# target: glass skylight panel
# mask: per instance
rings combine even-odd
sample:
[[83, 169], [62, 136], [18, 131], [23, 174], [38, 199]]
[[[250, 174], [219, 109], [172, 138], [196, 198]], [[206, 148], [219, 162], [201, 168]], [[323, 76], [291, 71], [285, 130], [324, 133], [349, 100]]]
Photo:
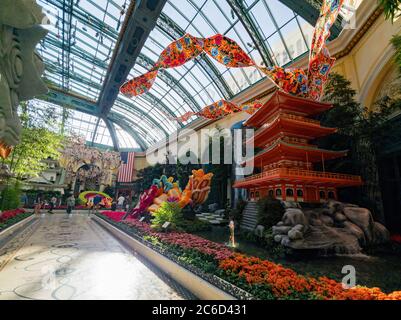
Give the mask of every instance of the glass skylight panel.
[[[86, 94], [82, 89], [78, 90], [80, 94], [84, 94], [91, 98], [97, 98], [99, 92], [94, 85], [89, 85], [91, 82], [99, 84], [103, 79], [111, 58], [112, 50], [118, 37], [118, 32], [117, 28], [123, 20], [126, 12], [122, 7], [125, 3], [125, 10], [128, 4], [126, 0], [81, 0], [72, 2], [71, 35], [70, 67], [73, 73], [88, 80], [80, 86], [86, 90]], [[64, 24], [70, 21], [63, 21], [63, 6], [65, 5], [62, 1], [48, 0], [38, 0], [39, 4], [43, 6], [52, 23], [48, 28], [50, 31], [44, 42], [44, 47], [41, 51], [49, 51], [57, 52], [57, 62], [60, 69], [53, 69], [54, 72], [63, 73], [62, 57], [63, 39], [62, 37]], [[86, 20], [80, 20], [78, 12], [89, 18]], [[74, 84], [73, 88], [77, 91], [77, 86]], [[55, 63], [55, 58], [51, 60]], [[100, 65], [93, 67], [95, 64]], [[79, 62], [80, 66], [76, 66]], [[99, 32], [103, 30], [106, 32]]]
[[265, 11], [269, 10], [278, 26], [280, 28], [295, 16], [292, 10], [277, 0], [259, 0], [264, 3], [265, 9]]
[[119, 143], [119, 147], [125, 149], [134, 149], [139, 148], [139, 146], [136, 141], [119, 126], [118, 125], [114, 125]]

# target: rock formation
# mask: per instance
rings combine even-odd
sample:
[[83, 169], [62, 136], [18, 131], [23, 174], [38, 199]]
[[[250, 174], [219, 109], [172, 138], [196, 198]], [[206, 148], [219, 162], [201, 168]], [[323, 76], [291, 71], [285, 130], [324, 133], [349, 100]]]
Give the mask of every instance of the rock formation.
[[374, 221], [371, 212], [367, 209], [335, 201], [329, 201], [321, 207], [313, 209], [307, 209], [301, 210], [298, 205], [292, 205], [289, 203], [284, 203], [286, 211], [282, 219], [273, 229], [274, 240], [284, 246], [296, 250], [321, 250], [325, 252], [330, 252], [346, 254], [352, 254], [361, 252], [362, 247], [369, 245], [376, 245], [388, 242], [390, 238], [388, 230], [382, 225]]

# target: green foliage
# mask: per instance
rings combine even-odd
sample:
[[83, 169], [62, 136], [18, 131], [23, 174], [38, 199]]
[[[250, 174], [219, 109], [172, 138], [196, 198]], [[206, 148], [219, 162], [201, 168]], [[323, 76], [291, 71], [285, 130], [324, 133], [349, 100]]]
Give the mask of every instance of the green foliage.
[[152, 227], [158, 230], [161, 230], [164, 223], [169, 222], [171, 223], [171, 229], [177, 229], [177, 226], [183, 221], [183, 217], [182, 210], [176, 202], [164, 202], [157, 211], [153, 214]]
[[258, 214], [258, 225], [262, 225], [267, 229], [271, 228], [275, 225], [281, 220], [283, 216], [285, 211], [279, 200], [268, 197], [265, 198], [261, 199], [257, 202]]
[[114, 198], [115, 194], [115, 188], [114, 188], [110, 186], [106, 186], [105, 190], [104, 188], [104, 193], [105, 193], [111, 197]]
[[19, 222], [32, 215], [32, 213], [28, 212], [27, 213], [23, 213], [16, 216], [12, 218], [8, 219], [4, 222], [0, 223], [0, 231], [1, 231]]
[[242, 222], [243, 216], [243, 212], [247, 204], [247, 202], [241, 199], [241, 200], [238, 201], [236, 207], [232, 210], [231, 215], [231, 216], [237, 224], [240, 224]]
[[37, 176], [42, 171], [47, 168], [47, 165], [41, 161], [48, 158], [57, 159], [60, 155], [58, 151], [61, 146], [62, 139], [60, 135], [52, 132], [44, 128], [23, 128], [22, 131], [20, 144], [15, 147], [10, 156], [6, 161], [10, 167], [10, 171], [19, 179]]
[[399, 18], [399, 14], [397, 14], [401, 9], [401, 0], [378, 0], [380, 5], [382, 6], [384, 10], [384, 14], [386, 19], [390, 19], [393, 23], [398, 16]]
[[356, 100], [356, 93], [347, 79], [337, 73], [332, 73], [325, 89], [324, 101], [333, 103], [334, 107], [323, 114], [319, 117], [323, 126], [338, 128], [338, 133], [318, 140], [319, 147], [328, 149], [341, 150], [349, 150], [347, 157], [325, 162], [326, 171], [361, 175], [365, 183], [361, 192], [355, 189], [340, 194], [341, 200], [369, 207], [376, 214], [375, 219], [382, 220], [379, 214], [383, 211], [380, 204], [380, 188], [378, 179], [377, 154], [384, 145], [386, 140], [391, 139], [392, 127], [388, 120], [391, 114], [401, 107], [401, 85], [399, 80], [391, 84], [391, 93], [382, 98], [371, 108], [362, 107]]
[[182, 231], [189, 233], [194, 233], [207, 231], [211, 230], [211, 226], [209, 223], [196, 219], [192, 220], [184, 219], [180, 221], [179, 221], [177, 225], [177, 228]]
[[53, 108], [48, 108], [44, 110], [37, 111], [30, 109], [29, 103], [21, 103], [21, 113], [20, 117], [22, 126], [20, 143], [15, 147], [9, 157], [3, 162], [9, 165], [10, 170], [18, 180], [26, 178], [35, 177], [48, 166], [41, 161], [48, 158], [58, 159], [60, 155], [58, 149], [62, 146], [63, 136], [53, 129], [58, 127], [55, 116], [55, 112]]
[[17, 181], [13, 181], [4, 188], [1, 193], [1, 198], [0, 207], [2, 211], [15, 209], [20, 207], [20, 202], [21, 192], [20, 183]]

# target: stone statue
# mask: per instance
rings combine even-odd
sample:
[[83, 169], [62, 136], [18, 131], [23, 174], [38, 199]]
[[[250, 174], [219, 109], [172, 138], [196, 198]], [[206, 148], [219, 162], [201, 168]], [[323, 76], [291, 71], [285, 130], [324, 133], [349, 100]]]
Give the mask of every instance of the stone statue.
[[39, 25], [47, 23], [48, 19], [44, 15], [40, 6], [36, 4], [35, 0], [0, 0], [0, 156], [6, 158], [10, 153], [13, 147], [18, 144], [21, 130], [20, 122], [17, 113], [17, 107], [20, 101], [28, 100], [37, 95], [43, 94], [47, 92], [47, 88], [40, 77], [44, 70], [44, 65], [39, 55], [35, 52], [35, 48], [38, 42], [47, 35], [47, 31]]

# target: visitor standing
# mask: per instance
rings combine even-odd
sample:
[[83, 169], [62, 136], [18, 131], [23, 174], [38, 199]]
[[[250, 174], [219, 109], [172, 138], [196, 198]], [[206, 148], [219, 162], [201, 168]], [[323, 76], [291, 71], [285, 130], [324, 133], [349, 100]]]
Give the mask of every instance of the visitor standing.
[[54, 209], [57, 203], [57, 197], [53, 196], [50, 200], [50, 204], [49, 202], [50, 208], [48, 212], [52, 214], [53, 213], [53, 209]]
[[124, 207], [125, 197], [122, 195], [121, 194], [117, 201], [118, 207], [119, 210], [123, 210]]
[[87, 206], [89, 210], [89, 216], [92, 212], [93, 214], [94, 206], [94, 198], [90, 198], [87, 203]]
[[117, 207], [117, 203], [115, 199], [114, 198], [111, 206], [111, 210], [113, 211], [116, 211]]
[[36, 215], [40, 215], [41, 211], [41, 205], [42, 205], [40, 201], [36, 200], [34, 206], [34, 214]]
[[42, 195], [40, 194], [39, 193], [36, 197], [35, 203], [34, 205], [34, 209], [35, 215], [40, 215], [40, 210], [42, 207]]
[[129, 198], [127, 195], [125, 198], [125, 203], [124, 201], [125, 207], [125, 211], [128, 212], [130, 208], [130, 203]]
[[71, 214], [73, 209], [74, 209], [75, 205], [75, 199], [74, 195], [71, 195], [71, 196], [67, 198], [67, 213], [70, 214]]
[[97, 195], [93, 198], [94, 208], [96, 213], [98, 213], [100, 206], [101, 200], [102, 202], [102, 198], [99, 194], [95, 194]]

